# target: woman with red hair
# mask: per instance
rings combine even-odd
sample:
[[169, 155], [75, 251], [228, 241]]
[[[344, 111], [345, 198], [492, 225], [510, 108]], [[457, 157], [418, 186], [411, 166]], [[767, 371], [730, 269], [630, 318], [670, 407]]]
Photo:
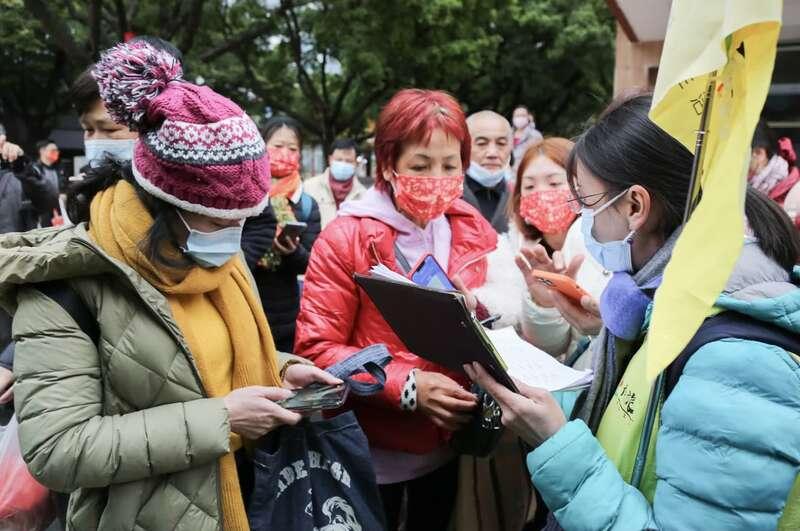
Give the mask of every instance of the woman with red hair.
[[297, 325], [295, 351], [325, 369], [366, 346], [383, 342], [394, 356], [388, 367], [385, 391], [372, 397], [355, 399], [351, 405], [368, 437], [389, 528], [396, 531], [400, 519], [401, 499], [407, 495], [406, 529], [445, 529], [450, 519], [457, 486], [457, 461], [448, 446], [451, 433], [467, 422], [476, 406], [475, 396], [465, 390], [466, 380], [409, 352], [353, 278], [354, 273], [365, 274], [378, 263], [401, 273], [431, 254], [452, 279], [470, 291], [486, 282], [487, 256], [496, 246], [497, 234], [479, 212], [461, 200], [464, 173], [470, 159], [470, 139], [464, 115], [456, 99], [440, 91], [409, 89], [398, 92], [382, 110], [375, 130], [378, 183], [359, 200], [343, 204], [338, 218], [324, 229], [314, 247], [305, 279], [304, 293]]

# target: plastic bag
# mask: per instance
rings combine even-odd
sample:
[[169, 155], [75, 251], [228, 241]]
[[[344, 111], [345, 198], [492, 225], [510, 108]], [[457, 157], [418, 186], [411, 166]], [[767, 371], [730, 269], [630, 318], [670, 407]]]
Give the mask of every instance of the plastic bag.
[[0, 531], [34, 531], [46, 529], [53, 519], [53, 510], [48, 489], [37, 482], [30, 474], [22, 457], [18, 437], [18, 426], [16, 417], [12, 417], [9, 423], [0, 434], [0, 490]]

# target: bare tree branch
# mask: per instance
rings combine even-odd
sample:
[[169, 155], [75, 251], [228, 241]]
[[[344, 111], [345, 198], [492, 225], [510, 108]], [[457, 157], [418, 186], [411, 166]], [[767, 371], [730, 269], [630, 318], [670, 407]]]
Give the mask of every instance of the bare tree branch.
[[353, 70], [347, 75], [334, 103], [332, 112], [331, 113], [331, 122], [336, 123], [339, 117], [346, 96], [349, 92], [351, 86], [356, 77], [355, 70]]
[[362, 104], [351, 114], [350, 118], [342, 128], [336, 128], [340, 131], [345, 131], [350, 130], [356, 126], [362, 118], [367, 109], [379, 100], [385, 93], [388, 88], [388, 84], [384, 81], [379, 88], [375, 90], [362, 100]]
[[[172, 12], [169, 16], [169, 25], [167, 26], [166, 37], [167, 40], [172, 41], [181, 26], [181, 14], [184, 3], [183, 1], [177, 1], [173, 6]], [[162, 4], [167, 0], [161, 0]]]
[[131, 0], [127, 10], [126, 17], [127, 20], [130, 21], [134, 20], [138, 12], [139, 2], [138, 0]]
[[70, 32], [64, 20], [54, 14], [47, 2], [40, 0], [24, 0], [24, 3], [29, 12], [41, 23], [47, 33], [49, 33], [58, 47], [65, 52], [67, 59], [79, 65], [87, 64], [90, 60], [90, 54], [87, 54], [85, 49], [77, 45]]
[[92, 57], [96, 58], [98, 53], [101, 48], [100, 40], [102, 21], [102, 0], [90, 0], [89, 3], [88, 15], [89, 37], [89, 44]]
[[315, 87], [304, 67], [302, 57], [302, 47], [300, 26], [293, 8], [291, 6], [283, 13], [287, 24], [292, 53], [297, 72], [298, 83], [305, 94], [320, 113], [324, 113], [325, 105]]
[[124, 39], [124, 34], [129, 30], [128, 19], [123, 0], [115, 0], [115, 4], [119, 33], [120, 40]]
[[195, 37], [198, 32], [202, 19], [205, 0], [190, 0], [186, 20], [183, 24], [184, 29], [183, 36], [180, 42], [179, 48], [184, 54], [188, 54], [193, 46]]
[[70, 0], [64, 0], [63, 3], [69, 15], [70, 19], [80, 21], [86, 23], [86, 18], [84, 14], [80, 14], [76, 11], [74, 3]]
[[205, 62], [212, 61], [218, 57], [227, 53], [235, 51], [240, 47], [259, 37], [265, 33], [271, 25], [268, 20], [258, 24], [236, 36], [220, 44], [201, 53], [199, 56], [200, 62]]
[[245, 71], [245, 74], [251, 89], [256, 92], [266, 105], [296, 119], [304, 128], [321, 137], [322, 132], [317, 123], [305, 116], [298, 113], [278, 100], [273, 99], [268, 90], [264, 90], [264, 86], [263, 82], [259, 80], [245, 54], [239, 54], [239, 58]]
[[327, 50], [324, 50], [321, 65], [320, 78], [322, 94], [322, 98], [326, 105], [325, 111], [327, 113], [329, 101], [329, 97], [328, 93], [326, 71], [327, 61], [328, 57]]

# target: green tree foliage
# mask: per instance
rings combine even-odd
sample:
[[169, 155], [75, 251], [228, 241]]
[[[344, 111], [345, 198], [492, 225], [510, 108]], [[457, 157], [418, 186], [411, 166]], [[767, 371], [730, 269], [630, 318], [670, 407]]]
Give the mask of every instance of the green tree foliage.
[[535, 111], [541, 128], [552, 134], [572, 134], [610, 98], [613, 61], [613, 21], [603, 0], [162, 0], [56, 0], [0, 0], [0, 119], [24, 124], [37, 132], [46, 129], [67, 106], [65, 91], [70, 81], [104, 49], [120, 41], [125, 32], [155, 35], [170, 40], [183, 50], [188, 79], [207, 83], [246, 107], [261, 122], [275, 112], [298, 118], [310, 137], [328, 146], [340, 134], [366, 139], [380, 107], [397, 89], [413, 86], [448, 90], [457, 96], [468, 112], [490, 107], [508, 116], [516, 104], [523, 103]]

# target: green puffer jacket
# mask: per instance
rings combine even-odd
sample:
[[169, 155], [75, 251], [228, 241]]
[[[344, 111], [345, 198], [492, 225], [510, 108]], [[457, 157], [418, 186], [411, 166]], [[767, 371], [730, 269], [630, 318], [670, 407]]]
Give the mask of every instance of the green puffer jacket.
[[[16, 380], [15, 403], [23, 455], [33, 476], [51, 489], [72, 493], [68, 514], [69, 530], [167, 530], [208, 531], [221, 529], [218, 489], [218, 459], [229, 450], [229, 419], [222, 398], [207, 399], [191, 354], [164, 296], [129, 267], [109, 257], [90, 239], [84, 225], [69, 229], [45, 229], [22, 234], [9, 234], [0, 239], [0, 305], [15, 315], [12, 334], [17, 342], [14, 369]], [[97, 348], [59, 304], [26, 285], [55, 279], [67, 279], [98, 320], [101, 336]], [[284, 355], [278, 365], [283, 366], [288, 360]]]

